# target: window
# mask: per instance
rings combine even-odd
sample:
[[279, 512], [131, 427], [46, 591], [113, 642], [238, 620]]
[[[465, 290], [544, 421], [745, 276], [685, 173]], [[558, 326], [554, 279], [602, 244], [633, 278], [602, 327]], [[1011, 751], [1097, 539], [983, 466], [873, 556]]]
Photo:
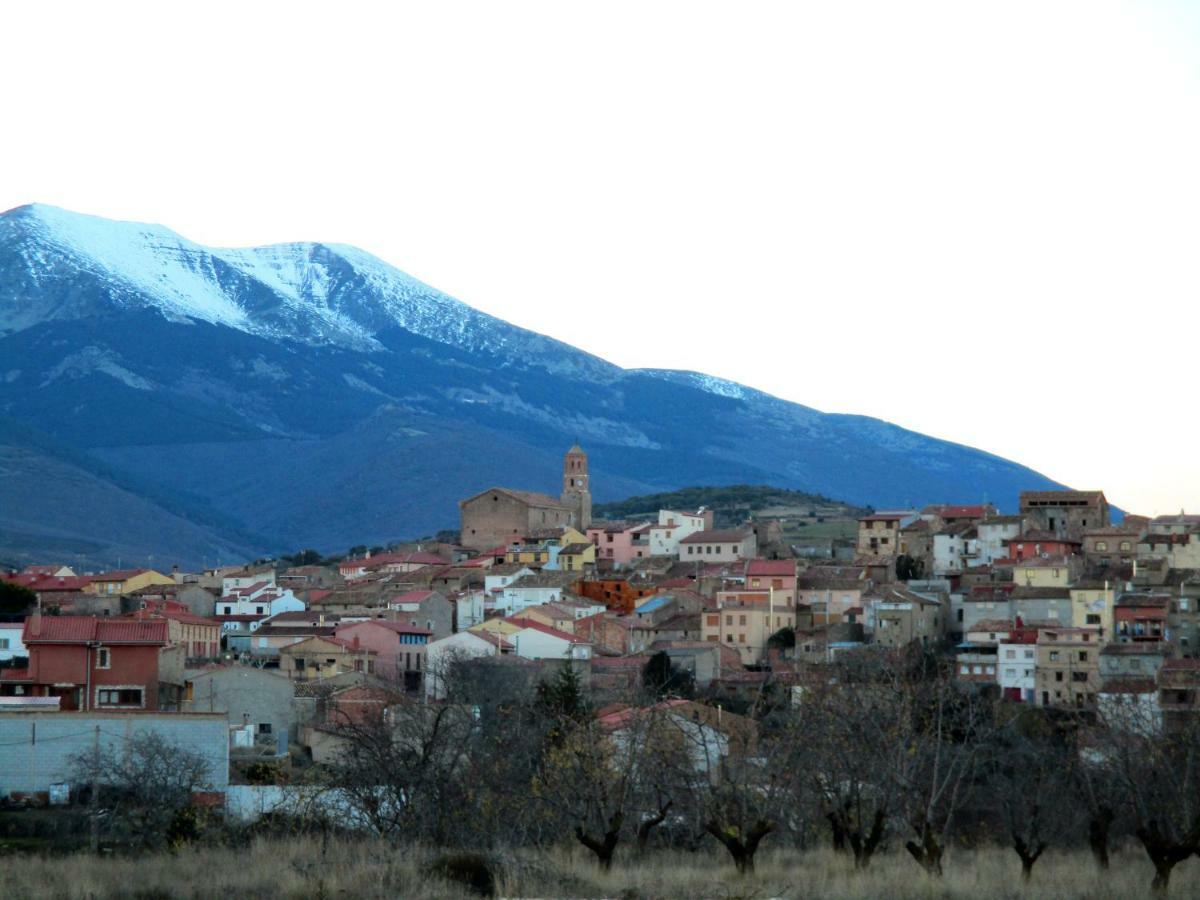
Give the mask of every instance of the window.
[[739, 620], [738, 624], [744, 627], [747, 623], [746, 621], [746, 617], [743, 613], [743, 615], [739, 615]]
[[1058, 651], [1050, 651], [1049, 655], [1049, 659], [1051, 662], [1055, 662], [1059, 660], [1059, 655]]
[[1101, 619], [1098, 614], [1088, 614], [1086, 617], [1086, 624], [1091, 625], [1100, 625]]
[[1016, 654], [1014, 649], [1008, 648], [1006, 651], [1006, 659], [1010, 660], [1015, 659]]
[[268, 735], [272, 733], [272, 727], [271, 723], [259, 723], [257, 728], [258, 734], [268, 734]]
[[739, 633], [738, 638], [739, 642], [745, 644], [746, 642], [746, 637], [745, 633]]
[[1086, 672], [1072, 672], [1072, 681], [1078, 683], [1086, 683], [1088, 679], [1088, 676]]
[[726, 615], [726, 626], [733, 626], [733, 615]]
[[1118, 548], [1122, 551], [1128, 551], [1131, 549], [1131, 545], [1129, 541], [1121, 541]]
[[1088, 653], [1085, 651], [1079, 651], [1078, 657], [1080, 662], [1084, 662], [1088, 661]]
[[103, 707], [141, 707], [143, 703], [143, 688], [114, 688], [98, 689], [97, 694], [97, 705]]
[[97, 650], [96, 665], [96, 669], [109, 669], [111, 664], [111, 656], [109, 648], [102, 647]]
[[1103, 541], [1097, 541], [1096, 544], [1096, 550], [1099, 552], [1104, 552], [1108, 550], [1107, 542]]
[[1058, 671], [1054, 673], [1056, 682], [1063, 682], [1063, 672]]
[[10, 638], [0, 638], [0, 650], [6, 650], [10, 649]]

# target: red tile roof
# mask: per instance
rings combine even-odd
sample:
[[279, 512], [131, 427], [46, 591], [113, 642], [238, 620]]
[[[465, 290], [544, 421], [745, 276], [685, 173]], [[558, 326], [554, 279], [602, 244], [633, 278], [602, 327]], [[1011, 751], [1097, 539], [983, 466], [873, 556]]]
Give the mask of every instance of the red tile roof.
[[168, 626], [165, 620], [151, 621], [136, 621], [125, 619], [102, 619], [92, 616], [42, 616], [39, 623], [32, 616], [26, 619], [22, 639], [25, 645], [47, 643], [161, 644], [168, 644]]
[[399, 622], [375, 619], [356, 622], [345, 622], [338, 624], [339, 631], [348, 630], [362, 626], [374, 626], [381, 627], [399, 634], [432, 635], [430, 630]]
[[796, 576], [796, 560], [777, 560], [753, 559], [748, 562], [746, 572], [747, 576]]
[[545, 634], [556, 637], [574, 644], [586, 644], [590, 642], [576, 635], [567, 633], [527, 618], [516, 616], [504, 620], [523, 628], [536, 630]]

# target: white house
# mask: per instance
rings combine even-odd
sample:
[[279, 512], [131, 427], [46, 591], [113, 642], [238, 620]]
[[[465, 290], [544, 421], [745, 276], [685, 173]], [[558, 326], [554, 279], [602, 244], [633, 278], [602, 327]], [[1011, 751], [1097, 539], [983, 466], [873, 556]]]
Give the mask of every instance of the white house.
[[24, 621], [9, 623], [0, 623], [0, 661], [7, 661], [17, 657], [28, 657], [28, 652], [21, 639], [24, 626]]
[[505, 615], [512, 615], [528, 607], [559, 601], [570, 594], [565, 592], [579, 579], [576, 573], [543, 573], [527, 575], [507, 585], [496, 598], [494, 603], [495, 609], [503, 611]]
[[274, 570], [268, 568], [255, 571], [238, 570], [235, 574], [226, 575], [222, 580], [222, 594], [224, 595], [264, 583], [271, 587], [276, 587], [276, 575]]
[[573, 634], [569, 634], [528, 619], [513, 617], [510, 621], [522, 630], [511, 634], [506, 639], [513, 645], [516, 655], [528, 659], [587, 660], [592, 657], [592, 647], [590, 642]]
[[513, 650], [512, 644], [500, 634], [488, 631], [469, 632], [463, 631], [450, 636], [431, 642], [425, 647], [426, 657], [425, 694], [428, 699], [444, 699], [446, 692], [445, 678], [450, 666], [455, 660], [493, 657]]
[[650, 556], [674, 556], [678, 554], [679, 542], [684, 538], [704, 530], [711, 526], [711, 513], [706, 514], [702, 507], [697, 513], [688, 513], [672, 510], [660, 510], [658, 514], [658, 522], [649, 528]]
[[456, 631], [461, 632], [465, 631], [484, 621], [485, 617], [485, 593], [476, 590], [467, 592], [453, 598], [456, 613], [455, 624]]
[[262, 581], [228, 592], [216, 601], [215, 615], [220, 616], [247, 616], [254, 615], [266, 617], [276, 615], [283, 612], [296, 612], [305, 610], [305, 604], [295, 596], [291, 589], [282, 589], [275, 586], [273, 582]]
[[1036, 643], [1030, 641], [1036, 638], [1036, 632], [1024, 632], [1017, 640], [1009, 639], [1002, 640], [998, 643], [997, 658], [997, 676], [1002, 696], [1008, 699], [1031, 704], [1035, 702], [1036, 677]]
[[1006, 541], [1017, 538], [1021, 534], [1022, 521], [1019, 516], [1003, 516], [981, 522], [976, 525], [978, 554], [974, 564], [981, 565], [989, 565], [1000, 559], [1007, 558], [1008, 552]]
[[959, 523], [945, 528], [933, 536], [933, 570], [935, 576], [944, 576], [962, 572], [965, 568], [977, 564], [978, 556], [978, 538], [976, 526], [970, 523]]
[[510, 565], [495, 566], [485, 571], [484, 584], [484, 589], [488, 596], [494, 596], [502, 592], [505, 587], [522, 578], [535, 574], [535, 571], [527, 566], [510, 564]]

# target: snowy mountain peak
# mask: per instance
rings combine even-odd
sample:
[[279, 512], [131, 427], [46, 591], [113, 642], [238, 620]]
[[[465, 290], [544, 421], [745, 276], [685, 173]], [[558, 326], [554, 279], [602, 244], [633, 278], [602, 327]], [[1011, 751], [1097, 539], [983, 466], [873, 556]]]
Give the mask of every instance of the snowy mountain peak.
[[[553, 371], [577, 371], [581, 366], [596, 378], [615, 378], [615, 367], [559, 343], [481, 313], [355, 247], [333, 243], [286, 243], [254, 248], [211, 248], [196, 244], [164, 226], [110, 220], [34, 203], [0, 214], [0, 334], [17, 332], [43, 321], [102, 314], [108, 310], [97, 306], [153, 309], [172, 321], [203, 321], [278, 340], [379, 350], [378, 333], [395, 326], [432, 340], [469, 350], [505, 355]], [[83, 292], [63, 287], [93, 279], [100, 290]]]

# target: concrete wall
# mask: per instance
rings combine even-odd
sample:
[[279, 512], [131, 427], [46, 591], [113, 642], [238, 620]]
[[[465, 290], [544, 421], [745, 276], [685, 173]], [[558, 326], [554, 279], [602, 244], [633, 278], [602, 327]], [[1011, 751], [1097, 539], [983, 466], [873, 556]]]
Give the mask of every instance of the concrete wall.
[[196, 715], [140, 713], [68, 713], [0, 712], [0, 797], [15, 792], [27, 793], [48, 791], [51, 784], [69, 781], [74, 755], [91, 752], [98, 738], [102, 748], [120, 749], [130, 739], [142, 733], [154, 733], [166, 740], [200, 754], [209, 762], [210, 788], [223, 792], [228, 784], [229, 754], [228, 722], [225, 715]]

